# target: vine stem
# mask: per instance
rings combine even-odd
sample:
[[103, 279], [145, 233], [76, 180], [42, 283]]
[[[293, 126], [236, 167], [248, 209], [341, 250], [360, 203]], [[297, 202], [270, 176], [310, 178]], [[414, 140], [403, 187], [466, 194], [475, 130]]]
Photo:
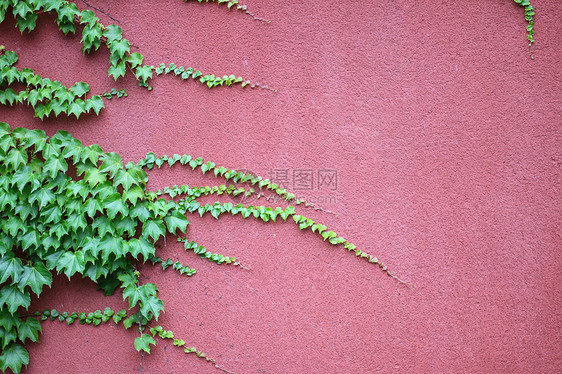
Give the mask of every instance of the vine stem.
[[224, 372], [231, 374], [236, 374], [236, 373], [225, 369], [216, 364], [215, 363], [215, 367]]
[[83, 3], [97, 11], [107, 16], [112, 20], [121, 24], [121, 22], [113, 17], [108, 13], [99, 8], [96, 7], [90, 4], [85, 0], [81, 0]]

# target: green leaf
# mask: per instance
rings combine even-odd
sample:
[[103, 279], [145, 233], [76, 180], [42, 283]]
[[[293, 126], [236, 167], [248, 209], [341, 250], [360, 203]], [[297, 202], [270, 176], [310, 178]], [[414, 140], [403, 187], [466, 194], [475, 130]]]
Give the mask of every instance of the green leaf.
[[141, 202], [143, 203], [136, 204], [134, 208], [132, 208], [130, 212], [130, 216], [133, 218], [138, 218], [141, 222], [145, 222], [147, 219], [151, 217], [151, 215], [149, 211], [146, 206], [146, 202]]
[[64, 158], [68, 159], [72, 157], [73, 161], [73, 165], [74, 164], [81, 160], [82, 150], [83, 152], [84, 147], [81, 142], [77, 139], [72, 139], [72, 140], [66, 143], [62, 152]]
[[12, 105], [15, 101], [17, 97], [17, 95], [13, 89], [11, 88], [7, 88], [6, 90], [2, 91], [0, 89], [0, 104], [6, 105], [7, 104]]
[[77, 272], [80, 273], [84, 272], [85, 266], [84, 254], [81, 250], [76, 252], [65, 252], [62, 256], [58, 261], [55, 269], [59, 272], [64, 269], [64, 272], [67, 276], [69, 278]]
[[103, 36], [107, 38], [107, 44], [111, 44], [115, 41], [121, 40], [122, 38], [122, 30], [119, 26], [113, 25], [108, 25], [104, 31]]
[[20, 373], [22, 365], [28, 366], [29, 360], [29, 355], [26, 349], [18, 344], [10, 344], [7, 349], [4, 349], [0, 355], [0, 369], [5, 372], [9, 368], [16, 374]]
[[143, 65], [142, 64], [144, 57], [140, 53], [134, 52], [135, 53], [131, 53], [127, 58], [127, 62], [129, 62], [132, 66], [132, 68], [134, 68], [139, 65]]
[[98, 282], [98, 289], [103, 290], [105, 296], [110, 296], [114, 294], [116, 288], [119, 286], [120, 282], [115, 278], [109, 275], [105, 274], [103, 278], [99, 278], [97, 282]]
[[126, 72], [126, 67], [125, 62], [121, 61], [115, 65], [111, 65], [108, 71], [108, 76], [113, 76], [115, 81], [120, 77], [124, 76]]
[[97, 168], [92, 166], [86, 168], [84, 179], [88, 184], [91, 188], [92, 188], [99, 184], [99, 183], [103, 183], [107, 181], [106, 174], [102, 172]]
[[68, 165], [63, 157], [51, 157], [53, 158], [48, 158], [45, 163], [43, 169], [44, 172], [49, 173], [49, 176], [54, 179], [57, 175], [59, 171], [63, 172], [64, 174], [68, 169]]
[[[123, 192], [123, 199], [130, 201], [133, 206], [135, 206], [136, 205], [138, 200], [143, 200], [144, 196], [144, 191], [140, 186], [136, 185], [135, 185], [130, 188], [124, 191]], [[132, 212], [131, 210], [131, 214], [132, 216]]]
[[23, 291], [24, 286], [29, 286], [34, 293], [39, 296], [42, 291], [42, 287], [46, 285], [50, 287], [52, 283], [52, 276], [49, 270], [45, 266], [42, 262], [37, 262], [32, 266], [24, 265], [24, 270], [19, 283], [19, 288]]
[[93, 165], [97, 165], [98, 163], [99, 157], [104, 154], [104, 153], [100, 146], [96, 144], [94, 144], [83, 148], [81, 158], [83, 162], [89, 161]]
[[163, 223], [159, 221], [153, 219], [149, 219], [144, 222], [142, 229], [142, 237], [151, 237], [155, 243], [160, 237], [165, 235], [165, 227]]
[[126, 54], [130, 52], [130, 45], [129, 41], [125, 39], [120, 39], [122, 40], [115, 40], [111, 42], [109, 46], [110, 52], [121, 59], [124, 59]]
[[31, 299], [28, 293], [20, 291], [16, 286], [6, 285], [0, 291], [0, 309], [5, 303], [10, 313], [15, 313], [20, 306], [24, 306], [26, 310], [29, 307]]
[[14, 254], [11, 252], [7, 255], [0, 258], [0, 284], [6, 282], [11, 276], [12, 280], [12, 284], [19, 283], [21, 275], [24, 269], [22, 265], [22, 261], [18, 258], [14, 257]]
[[36, 179], [32, 169], [28, 166], [18, 169], [14, 174], [12, 178], [12, 186], [17, 187], [21, 194], [26, 185]]
[[86, 100], [86, 104], [85, 109], [88, 113], [91, 110], [93, 110], [97, 116], [99, 113], [105, 106], [101, 96], [97, 95], [96, 95], [89, 98], [91, 99]]
[[86, 112], [86, 106], [84, 101], [80, 99], [76, 99], [74, 102], [70, 103], [68, 111], [68, 115], [73, 114], [76, 116], [77, 120], [81, 114], [85, 112]]
[[80, 23], [83, 24], [87, 23], [88, 24], [94, 24], [98, 22], [99, 22], [99, 18], [95, 17], [95, 13], [91, 10], [85, 10], [81, 12], [80, 17], [81, 18]]
[[26, 164], [28, 159], [27, 152], [23, 149], [21, 149], [13, 148], [6, 156], [4, 163], [12, 166], [12, 170], [16, 170]]
[[76, 82], [71, 88], [70, 86], [70, 90], [76, 97], [80, 97], [87, 93], [90, 89], [88, 84], [84, 82]]
[[35, 130], [26, 131], [24, 135], [20, 140], [21, 144], [24, 148], [28, 148], [34, 145], [34, 154], [42, 150], [46, 143], [47, 139], [46, 135], [44, 131], [35, 129]]
[[155, 296], [149, 296], [143, 301], [141, 301], [140, 311], [143, 316], [148, 317], [150, 312], [153, 314], [156, 321], [157, 321], [160, 313], [160, 311], [164, 311], [164, 306], [162, 300]]
[[165, 220], [168, 228], [168, 232], [169, 232], [175, 235], [178, 228], [179, 228], [181, 232], [185, 233], [187, 226], [189, 222], [186, 216], [175, 209], [171, 214], [165, 217]]
[[136, 260], [140, 253], [144, 258], [145, 262], [150, 257], [155, 255], [155, 248], [154, 244], [150, 243], [146, 238], [142, 237], [138, 239], [134, 238], [129, 241], [129, 248], [130, 252]]
[[114, 219], [120, 212], [122, 216], [126, 216], [129, 212], [127, 207], [123, 201], [122, 196], [118, 193], [114, 193], [109, 196], [103, 200], [103, 204], [107, 212], [110, 219]]
[[88, 199], [87, 199], [84, 205], [84, 211], [87, 213], [90, 218], [94, 218], [98, 211], [99, 212], [103, 212], [103, 208], [99, 200], [94, 198], [90, 198]]
[[125, 241], [120, 237], [116, 237], [111, 235], [107, 235], [100, 241], [100, 246], [103, 250], [102, 251], [102, 258], [104, 263], [108, 263], [109, 259], [109, 255], [113, 253], [116, 259], [121, 257], [125, 255], [123, 243]]
[[26, 17], [22, 17], [18, 16], [17, 21], [18, 26], [21, 34], [23, 31], [27, 29], [31, 32], [36, 26], [36, 21], [38, 17], [37, 14], [33, 13], [29, 13]]
[[17, 317], [17, 314], [10, 313], [7, 309], [0, 309], [0, 327], [4, 328], [5, 331], [10, 331], [15, 325], [16, 327], [18, 322], [19, 317]]
[[108, 172], [111, 178], [113, 178], [119, 170], [123, 168], [123, 165], [121, 160], [121, 156], [118, 154], [113, 152], [109, 152], [102, 155], [100, 158], [102, 160], [102, 164], [100, 167], [100, 172]]
[[25, 344], [25, 340], [28, 339], [34, 342], [37, 342], [39, 333], [42, 332], [41, 325], [37, 319], [33, 318], [28, 318], [25, 322], [21, 321], [17, 327], [18, 338], [21, 342]]
[[133, 185], [139, 185], [146, 177], [146, 173], [138, 167], [135, 166], [126, 170], [121, 168], [117, 173], [114, 180], [115, 186], [123, 185], [124, 190], [128, 190]]
[[136, 350], [139, 351], [143, 350], [144, 351], [150, 354], [150, 344], [154, 345], [156, 344], [154, 338], [147, 334], [141, 334], [141, 336], [136, 338], [134, 344]]
[[146, 82], [147, 80], [152, 78], [152, 67], [147, 65], [138, 66], [135, 72], [135, 76], [142, 82]]
[[29, 5], [27, 1], [16, 1], [18, 2], [14, 2], [13, 12], [14, 16], [26, 17], [27, 14], [32, 12], [33, 10]]

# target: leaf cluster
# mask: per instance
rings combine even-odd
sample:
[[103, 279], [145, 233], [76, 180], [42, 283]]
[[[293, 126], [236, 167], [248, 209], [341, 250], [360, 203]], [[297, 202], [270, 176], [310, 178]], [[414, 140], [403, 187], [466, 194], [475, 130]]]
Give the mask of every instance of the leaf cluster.
[[[525, 11], [525, 19], [528, 23], [526, 28], [527, 32], [527, 38], [529, 42], [529, 48], [531, 49], [534, 42], [535, 42], [534, 37], [535, 32], [534, 29], [534, 22], [533, 17], [535, 14], [535, 8], [531, 5], [529, 0], [514, 0], [514, 2], [518, 4], [523, 7], [524, 7]], [[533, 58], [532, 53], [532, 49], [531, 52], [531, 58]]]

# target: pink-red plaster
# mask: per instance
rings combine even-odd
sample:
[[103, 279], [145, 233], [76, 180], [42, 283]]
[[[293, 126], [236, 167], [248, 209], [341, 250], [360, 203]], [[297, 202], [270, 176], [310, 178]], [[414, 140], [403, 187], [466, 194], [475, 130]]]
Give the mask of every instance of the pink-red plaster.
[[[305, 195], [329, 200], [318, 205], [337, 214], [304, 211], [386, 262], [395, 273], [416, 285], [414, 291], [402, 286], [368, 264], [289, 223], [276, 225], [238, 219], [191, 218], [189, 236], [213, 250], [240, 258], [252, 271], [209, 264], [172, 242], [160, 243], [162, 253], [199, 270], [192, 279], [145, 266], [143, 281], [156, 283], [167, 310], [158, 322], [215, 358], [224, 368], [239, 373], [551, 373], [562, 371], [562, 253], [561, 2], [537, 0], [535, 60], [528, 58], [523, 10], [510, 0], [488, 2], [466, 1], [321, 1], [245, 2], [256, 15], [272, 20], [268, 25], [219, 5], [179, 1], [87, 1], [113, 16], [148, 64], [174, 63], [217, 74], [236, 74], [277, 89], [278, 93], [241, 87], [212, 89], [166, 76], [153, 81], [153, 92], [138, 88], [131, 77], [114, 82], [107, 76], [108, 52], [101, 48], [94, 56], [82, 56], [79, 36], [63, 37], [49, 15], [40, 15], [36, 32], [20, 35], [11, 19], [0, 25], [0, 43], [20, 54], [18, 65], [69, 85], [85, 79], [95, 94], [114, 87], [127, 89], [128, 98], [111, 100], [98, 118], [37, 120], [28, 107], [0, 108], [0, 122], [48, 131], [68, 130], [85, 144], [99, 143], [106, 151], [119, 152], [125, 161], [138, 160], [149, 150], [159, 154], [188, 153], [234, 168], [244, 168], [266, 176], [272, 169], [337, 169], [338, 190], [315, 190]], [[44, 322], [40, 343], [29, 345], [31, 361], [25, 373], [219, 373], [216, 368], [163, 342], [143, 357], [132, 348], [136, 332], [107, 325], [97, 327]], [[30, 309], [91, 310], [125, 306], [119, 295], [106, 298], [88, 280], [59, 278]], [[151, 187], [213, 180], [175, 169], [151, 172]], [[115, 22], [98, 12], [104, 25]]]

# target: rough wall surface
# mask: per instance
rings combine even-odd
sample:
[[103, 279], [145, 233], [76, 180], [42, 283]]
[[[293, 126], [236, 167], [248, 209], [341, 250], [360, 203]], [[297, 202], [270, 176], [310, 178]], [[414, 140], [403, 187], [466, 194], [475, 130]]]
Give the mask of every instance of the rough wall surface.
[[[286, 172], [288, 187], [333, 213], [302, 211], [385, 261], [396, 274], [416, 285], [413, 291], [397, 283], [372, 266], [289, 223], [273, 225], [231, 217], [224, 219], [190, 217], [189, 235], [209, 248], [242, 259], [252, 271], [209, 264], [174, 243], [160, 243], [161, 252], [199, 270], [192, 279], [145, 266], [143, 281], [156, 283], [167, 308], [159, 323], [216, 359], [224, 368], [237, 373], [552, 373], [562, 371], [562, 160], [561, 81], [562, 2], [537, 0], [535, 60], [528, 58], [523, 10], [511, 1], [387, 1], [367, 2], [325, 1], [245, 2], [256, 15], [272, 20], [268, 25], [222, 6], [177, 0], [127, 1], [89, 0], [103, 24], [117, 23], [148, 64], [170, 63], [195, 67], [206, 73], [239, 75], [279, 90], [276, 94], [267, 90], [235, 87], [213, 89], [167, 76], [153, 80], [153, 92], [139, 88], [131, 77], [115, 82], [107, 76], [108, 52], [102, 49], [92, 56], [82, 56], [79, 36], [64, 37], [50, 15], [40, 15], [36, 32], [20, 35], [11, 19], [0, 24], [0, 43], [20, 54], [18, 65], [69, 85], [84, 79], [95, 92], [124, 87], [130, 97], [111, 100], [98, 118], [37, 120], [29, 107], [0, 108], [0, 120], [14, 126], [44, 129], [50, 135], [63, 128], [86, 144], [99, 143], [105, 151], [119, 152], [125, 161], [136, 161], [151, 150], [159, 154], [188, 153], [227, 166], [281, 179]], [[148, 357], [133, 350], [134, 331], [108, 325], [97, 327], [44, 322], [40, 343], [29, 345], [31, 361], [25, 373], [218, 373], [213, 366], [161, 342]], [[31, 309], [88, 310], [125, 307], [120, 295], [105, 298], [88, 280], [59, 278]], [[214, 180], [177, 169], [150, 172], [151, 187]], [[304, 190], [293, 174], [313, 172], [315, 185]], [[337, 171], [337, 185], [318, 185], [318, 173]], [[89, 8], [85, 1], [76, 1], [81, 9]]]

